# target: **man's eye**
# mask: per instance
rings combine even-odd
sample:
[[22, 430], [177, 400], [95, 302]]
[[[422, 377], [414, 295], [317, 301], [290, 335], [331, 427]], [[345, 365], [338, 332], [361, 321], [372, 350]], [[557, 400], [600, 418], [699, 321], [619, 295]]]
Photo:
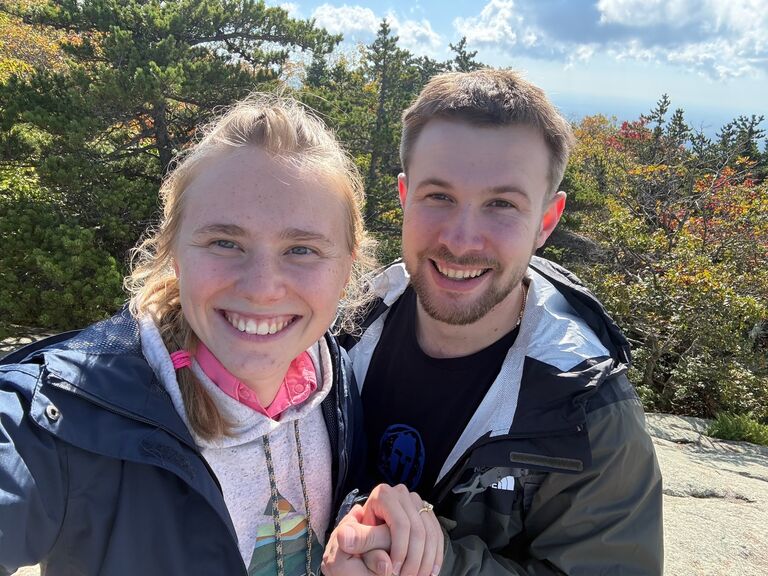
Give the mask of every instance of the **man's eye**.
[[316, 254], [316, 251], [306, 246], [297, 246], [289, 249], [289, 253], [293, 255], [307, 255]]
[[490, 208], [491, 207], [500, 208], [514, 208], [515, 206], [511, 203], [505, 200], [494, 200], [489, 203]]
[[433, 200], [440, 201], [449, 201], [450, 199], [451, 198], [447, 195], [442, 193], [432, 193], [427, 197]]

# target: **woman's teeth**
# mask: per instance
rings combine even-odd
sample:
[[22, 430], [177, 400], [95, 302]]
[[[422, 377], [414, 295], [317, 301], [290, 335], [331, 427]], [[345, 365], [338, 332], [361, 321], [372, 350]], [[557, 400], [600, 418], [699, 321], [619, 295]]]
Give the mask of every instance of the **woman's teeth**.
[[263, 335], [274, 334], [282, 330], [291, 323], [292, 317], [277, 317], [269, 319], [256, 319], [244, 317], [238, 314], [232, 313], [227, 313], [226, 316], [231, 325], [240, 331], [249, 334]]

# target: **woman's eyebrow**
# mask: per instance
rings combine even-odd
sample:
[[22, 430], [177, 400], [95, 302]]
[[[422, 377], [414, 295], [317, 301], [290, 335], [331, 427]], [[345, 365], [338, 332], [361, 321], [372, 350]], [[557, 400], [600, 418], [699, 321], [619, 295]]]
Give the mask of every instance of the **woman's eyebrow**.
[[328, 244], [333, 244], [333, 242], [325, 235], [317, 231], [298, 228], [288, 228], [281, 232], [281, 238], [286, 240], [301, 241], [309, 241], [322, 242]]
[[217, 234], [221, 234], [234, 237], [242, 237], [247, 235], [246, 231], [240, 226], [232, 224], [209, 224], [200, 227], [194, 231], [194, 235]]

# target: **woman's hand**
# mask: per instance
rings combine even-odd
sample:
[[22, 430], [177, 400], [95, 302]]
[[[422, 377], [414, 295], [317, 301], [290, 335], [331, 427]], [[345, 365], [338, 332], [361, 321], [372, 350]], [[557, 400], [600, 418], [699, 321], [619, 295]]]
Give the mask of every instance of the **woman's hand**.
[[397, 576], [429, 576], [438, 574], [443, 561], [444, 543], [443, 532], [432, 509], [418, 494], [411, 492], [403, 485], [393, 487], [381, 484], [372, 491], [364, 506], [354, 508], [340, 523], [329, 540], [323, 562], [323, 572], [329, 576], [368, 576], [372, 574], [387, 576], [391, 573]]
[[326, 544], [321, 567], [324, 576], [390, 576], [392, 572], [392, 563], [388, 552], [391, 543], [389, 530], [386, 525], [370, 526], [362, 523], [364, 514], [362, 506], [355, 505], [334, 530]]

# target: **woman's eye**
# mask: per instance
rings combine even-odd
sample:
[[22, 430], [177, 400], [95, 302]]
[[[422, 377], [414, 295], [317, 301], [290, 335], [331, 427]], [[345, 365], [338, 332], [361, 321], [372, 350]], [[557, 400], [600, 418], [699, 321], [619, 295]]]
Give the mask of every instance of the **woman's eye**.
[[297, 246], [289, 249], [289, 253], [293, 255], [308, 255], [315, 254], [316, 251], [306, 246]]
[[212, 246], [228, 249], [235, 249], [238, 247], [236, 243], [230, 240], [216, 240], [211, 243]]

